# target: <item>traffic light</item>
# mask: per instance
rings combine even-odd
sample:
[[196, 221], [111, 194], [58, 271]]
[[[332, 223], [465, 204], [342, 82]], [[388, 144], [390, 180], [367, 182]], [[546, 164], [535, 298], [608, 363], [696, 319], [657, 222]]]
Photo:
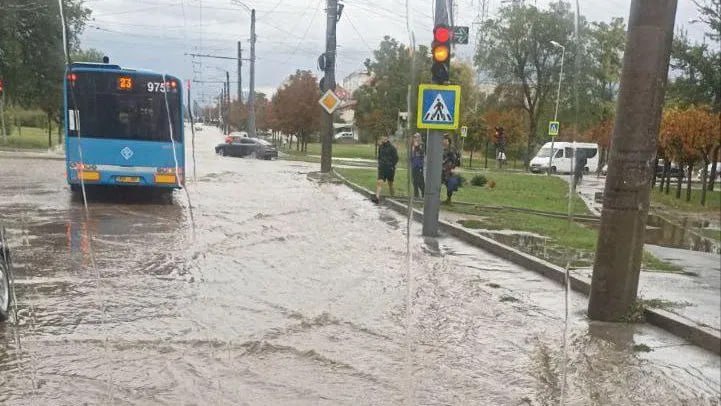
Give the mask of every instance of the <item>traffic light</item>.
[[451, 52], [451, 46], [452, 32], [449, 26], [443, 24], [439, 24], [435, 26], [433, 31], [434, 39], [432, 43], [432, 52], [433, 64], [431, 69], [433, 82], [437, 84], [446, 84], [449, 80]]

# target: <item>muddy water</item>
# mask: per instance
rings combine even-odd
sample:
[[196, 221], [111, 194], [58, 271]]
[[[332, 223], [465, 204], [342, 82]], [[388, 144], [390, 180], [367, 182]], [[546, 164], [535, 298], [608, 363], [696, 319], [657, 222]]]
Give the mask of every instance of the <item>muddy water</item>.
[[[563, 302], [560, 288], [532, 273], [452, 239], [423, 240], [418, 225], [412, 227], [413, 283], [410, 336], [406, 335], [405, 285], [406, 248], [404, 218], [372, 205], [341, 185], [309, 180], [310, 165], [215, 157], [211, 146], [222, 138], [206, 129], [198, 141], [198, 181], [189, 186], [196, 229], [192, 234], [186, 198], [177, 192], [174, 203], [100, 200], [90, 202], [90, 220], [85, 218], [80, 203], [72, 201], [63, 183], [63, 162], [40, 160], [0, 160], [0, 220], [7, 225], [15, 254], [18, 319], [0, 327], [0, 404], [298, 404], [399, 404], [556, 405], [559, 398]], [[584, 299], [574, 295], [570, 336], [569, 404], [719, 404], [720, 359], [651, 327], [590, 324], [583, 318]], [[405, 373], [407, 339], [411, 341], [412, 376], [409, 383]], [[410, 385], [413, 399], [404, 399]]]

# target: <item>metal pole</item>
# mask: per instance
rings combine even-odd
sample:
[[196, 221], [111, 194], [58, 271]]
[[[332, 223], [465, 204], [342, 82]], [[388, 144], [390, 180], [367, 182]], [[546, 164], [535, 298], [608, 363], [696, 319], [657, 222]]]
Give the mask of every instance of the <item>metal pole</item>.
[[[426, 160], [427, 174], [425, 181], [425, 190], [423, 224], [423, 236], [434, 237], [438, 235], [438, 229], [440, 205], [440, 198], [443, 150], [442, 143], [442, 132], [437, 130], [430, 130], [427, 142]], [[435, 25], [442, 24], [450, 25], [450, 13], [452, 9], [453, 0], [435, 0]]]
[[[338, 4], [337, 0], [327, 0], [327, 16], [326, 39], [326, 65], [324, 81], [324, 92], [328, 90], [335, 90], [336, 86], [335, 79], [336, 49], [336, 27], [338, 19], [337, 15], [338, 11]], [[333, 127], [333, 115], [323, 111], [323, 125], [321, 159], [321, 172], [326, 173], [330, 172], [332, 167], [332, 139], [334, 130]]]
[[227, 116], [226, 122], [227, 134], [231, 133], [230, 132], [230, 121], [231, 105], [230, 88], [229, 73], [230, 72], [226, 71], [226, 94], [225, 92], [226, 98], [226, 118]]
[[5, 144], [7, 144], [7, 135], [5, 127], [4, 108], [5, 92], [4, 94], [4, 90], [0, 96], [0, 127], [2, 132], [3, 142]]
[[250, 79], [248, 103], [248, 109], [249, 113], [248, 122], [248, 132], [250, 137], [256, 137], [255, 101], [255, 66], [256, 58], [255, 54], [256, 34], [255, 30], [256, 22], [256, 13], [255, 9], [251, 9], [251, 29], [250, 72]]
[[655, 169], [654, 165], [669, 67], [677, 0], [632, 0], [620, 86], [616, 110], [617, 114], [611, 145], [610, 159], [604, 193], [604, 200], [594, 267], [588, 313], [590, 319], [604, 321], [620, 321], [627, 315], [636, 302], [640, 270], [642, 260], [650, 193], [650, 181]]
[[[562, 52], [561, 65], [559, 77], [559, 82], [558, 87], [556, 104], [555, 106], [554, 121], [557, 121], [558, 113], [560, 98], [560, 94], [563, 77], [563, 72], [565, 52], [565, 47], [559, 44], [553, 44], [562, 48]], [[555, 141], [555, 137], [551, 137], [551, 150], [549, 158], [549, 164], [547, 174], [550, 176], [552, 172], [552, 163], [555, 153], [554, 149]]]
[[237, 43], [237, 49], [238, 55], [237, 66], [238, 88], [238, 101], [242, 107], [243, 102], [242, 89], [242, 45], [239, 40]]

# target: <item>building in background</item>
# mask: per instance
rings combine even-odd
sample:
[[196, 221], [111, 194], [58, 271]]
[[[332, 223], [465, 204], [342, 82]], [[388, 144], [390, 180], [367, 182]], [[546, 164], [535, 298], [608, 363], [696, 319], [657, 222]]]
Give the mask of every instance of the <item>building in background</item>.
[[372, 77], [364, 70], [360, 70], [352, 73], [345, 77], [342, 82], [342, 86], [337, 87], [336, 93], [342, 101], [339, 111], [339, 116], [343, 123], [338, 123], [334, 124], [335, 134], [346, 133], [352, 133], [354, 141], [358, 141], [358, 131], [355, 125], [355, 107], [357, 103], [353, 98], [353, 93], [359, 88], [367, 83]]

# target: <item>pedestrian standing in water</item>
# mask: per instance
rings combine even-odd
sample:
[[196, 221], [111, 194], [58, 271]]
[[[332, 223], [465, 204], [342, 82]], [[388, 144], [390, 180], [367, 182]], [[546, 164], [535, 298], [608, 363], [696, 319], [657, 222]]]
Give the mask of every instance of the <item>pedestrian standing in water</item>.
[[425, 153], [424, 146], [421, 139], [421, 135], [417, 132], [413, 137], [411, 148], [411, 157], [412, 179], [414, 191], [414, 198], [418, 199], [424, 197], [424, 165]]
[[453, 170], [460, 165], [459, 155], [451, 145], [450, 138], [447, 134], [443, 141], [444, 148], [442, 170], [442, 183], [446, 185], [447, 197], [446, 204], [451, 204], [453, 193], [459, 189], [461, 181], [459, 176], [453, 173]]
[[394, 145], [390, 142], [389, 137], [384, 135], [378, 149], [378, 172], [376, 194], [372, 199], [374, 203], [379, 203], [382, 187], [384, 182], [388, 183], [390, 196], [394, 196], [394, 185], [393, 187], [396, 167], [399, 159], [397, 151]]

